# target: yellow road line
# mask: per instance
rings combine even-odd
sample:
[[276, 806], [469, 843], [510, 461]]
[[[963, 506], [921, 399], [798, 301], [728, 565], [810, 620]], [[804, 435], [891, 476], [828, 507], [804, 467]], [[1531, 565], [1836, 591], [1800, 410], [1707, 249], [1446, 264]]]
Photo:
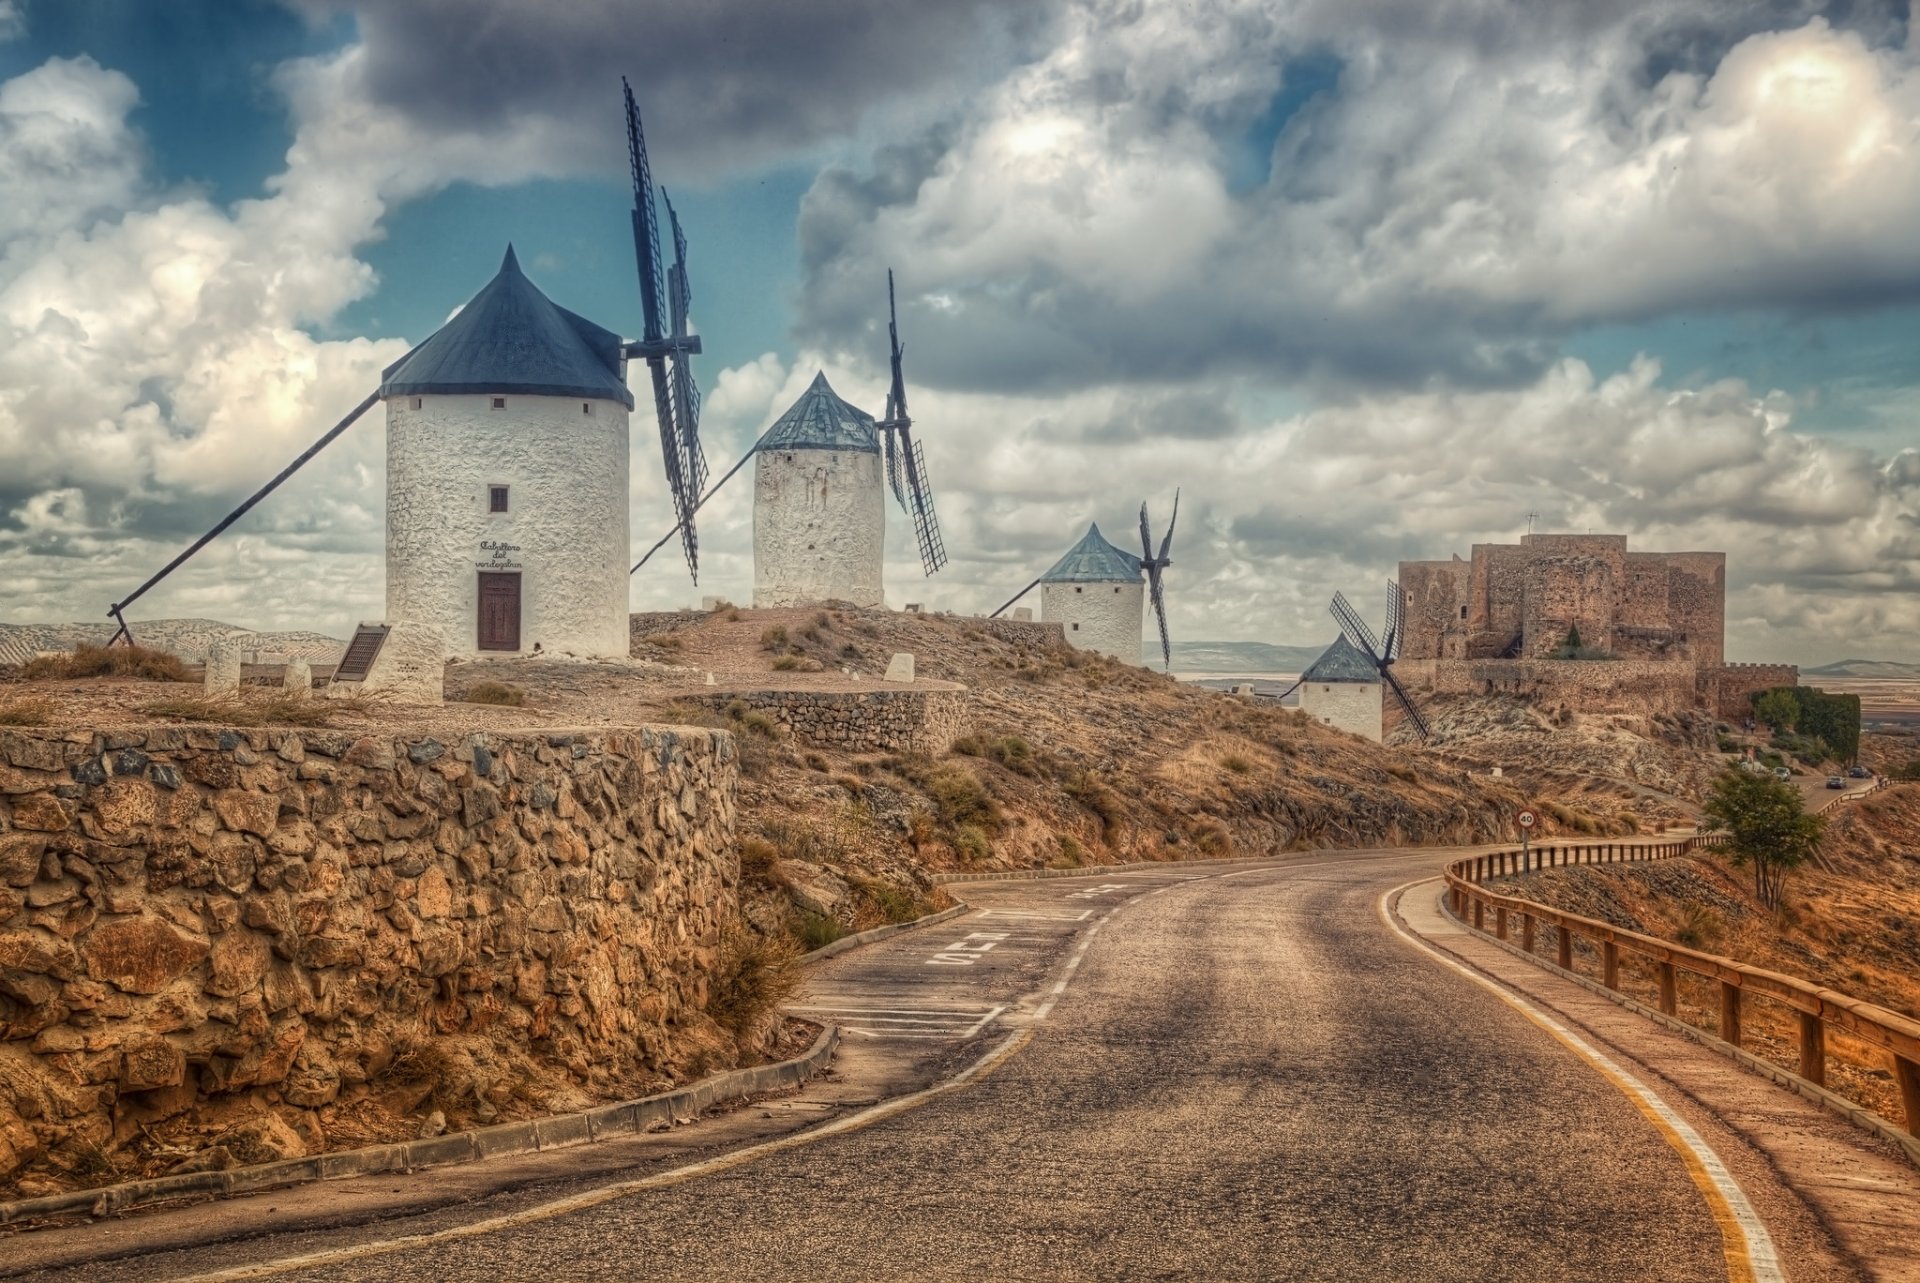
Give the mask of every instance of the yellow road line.
[[1428, 878], [1406, 883], [1383, 894], [1376, 906], [1383, 923], [1409, 944], [1490, 991], [1587, 1062], [1622, 1092], [1680, 1157], [1720, 1231], [1729, 1283], [1784, 1283], [1787, 1279], [1765, 1225], [1724, 1163], [1694, 1128], [1644, 1083], [1536, 1005], [1423, 940], [1396, 921], [1391, 906], [1393, 900], [1414, 888], [1435, 884], [1439, 879]]
[[183, 1277], [174, 1283], [236, 1283], [370, 1258], [496, 1233], [564, 1216], [645, 1192], [667, 1188], [750, 1163], [767, 1156], [868, 1127], [963, 1088], [998, 1068], [1030, 1042], [1031, 1031], [1023, 1029], [1010, 1035], [956, 1076], [930, 1088], [892, 1099], [811, 1130], [779, 1138], [648, 1177], [602, 1187], [513, 1212], [441, 1230], [347, 1246]]

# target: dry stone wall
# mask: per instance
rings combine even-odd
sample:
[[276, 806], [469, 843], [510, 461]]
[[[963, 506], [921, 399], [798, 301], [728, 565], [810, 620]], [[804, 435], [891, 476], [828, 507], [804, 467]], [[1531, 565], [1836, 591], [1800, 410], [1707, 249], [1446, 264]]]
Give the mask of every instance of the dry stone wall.
[[943, 753], [971, 729], [968, 691], [956, 688], [929, 689], [846, 692], [808, 691], [755, 691], [705, 697], [703, 702], [722, 711], [757, 711], [778, 723], [799, 740], [812, 745], [853, 751]]
[[1696, 665], [1686, 661], [1601, 660], [1482, 660], [1400, 660], [1393, 669], [1403, 684], [1445, 695], [1512, 695], [1545, 704], [1562, 704], [1574, 711], [1636, 713], [1644, 715], [1675, 714], [1697, 706]]
[[732, 850], [737, 769], [728, 733], [687, 727], [401, 739], [330, 732], [166, 727], [106, 735], [0, 732], [0, 1183], [47, 1150], [110, 1149], [147, 1124], [200, 1107], [253, 1103], [295, 1113], [364, 1097], [410, 1041], [440, 1033], [495, 1037], [588, 1090], [671, 1068], [687, 1029], [701, 1029], [721, 923], [737, 906], [737, 860]]

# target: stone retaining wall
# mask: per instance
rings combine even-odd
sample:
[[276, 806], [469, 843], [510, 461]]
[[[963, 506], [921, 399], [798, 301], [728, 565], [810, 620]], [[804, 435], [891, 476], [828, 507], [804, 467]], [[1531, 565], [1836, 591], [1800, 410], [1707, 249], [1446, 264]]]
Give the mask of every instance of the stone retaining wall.
[[364, 1097], [411, 1042], [446, 1033], [484, 1036], [590, 1093], [657, 1078], [685, 1055], [684, 1039], [702, 1027], [721, 923], [737, 903], [737, 861], [732, 849], [737, 768], [727, 733], [694, 728], [470, 735], [452, 742], [319, 731], [166, 727], [112, 734], [0, 732], [0, 1194], [18, 1169], [41, 1155], [110, 1152], [146, 1125], [198, 1108], [270, 1107], [286, 1135], [302, 1132], [302, 1112]]
[[1068, 645], [1063, 623], [982, 617], [969, 621], [997, 639], [1011, 643], [1025, 643], [1047, 648], [1065, 649]]
[[971, 730], [971, 711], [966, 689], [889, 689], [847, 692], [793, 691], [757, 691], [708, 696], [700, 702], [724, 711], [737, 703], [773, 719], [805, 744], [854, 751], [946, 753], [954, 741]]

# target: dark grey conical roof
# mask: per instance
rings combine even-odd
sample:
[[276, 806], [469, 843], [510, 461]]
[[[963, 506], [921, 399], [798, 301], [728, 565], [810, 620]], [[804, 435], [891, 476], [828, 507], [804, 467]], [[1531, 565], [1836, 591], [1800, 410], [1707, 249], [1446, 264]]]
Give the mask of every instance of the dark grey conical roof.
[[818, 449], [878, 453], [881, 447], [878, 428], [872, 416], [840, 398], [827, 382], [823, 372], [818, 372], [815, 379], [790, 409], [775, 422], [762, 441], [760, 449]]
[[1380, 683], [1382, 679], [1377, 666], [1367, 655], [1356, 647], [1342, 633], [1301, 676], [1301, 682], [1338, 683]]
[[497, 275], [437, 332], [383, 372], [380, 396], [471, 394], [514, 394], [616, 400], [632, 410], [635, 402], [622, 377], [622, 340], [615, 334], [551, 302], [522, 272], [510, 244]]
[[1060, 560], [1041, 577], [1041, 582], [1139, 582], [1141, 574], [1141, 563], [1139, 558], [1113, 545], [1102, 536], [1096, 524], [1090, 524], [1088, 531]]

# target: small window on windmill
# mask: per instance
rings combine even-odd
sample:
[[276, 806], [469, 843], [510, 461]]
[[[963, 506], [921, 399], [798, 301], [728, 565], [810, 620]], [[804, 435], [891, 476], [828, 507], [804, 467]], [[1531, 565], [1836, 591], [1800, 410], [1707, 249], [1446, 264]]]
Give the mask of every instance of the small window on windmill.
[[1080, 627], [1079, 623], [1076, 622], [1071, 625], [1072, 631], [1078, 631]]
[[382, 624], [362, 624], [356, 630], [331, 680], [335, 683], [365, 680], [389, 632], [389, 626]]
[[506, 397], [495, 397], [491, 399], [491, 408], [495, 410], [504, 410], [506, 407]]
[[1120, 593], [1122, 589], [1118, 586], [1115, 586], [1113, 590], [1116, 595]]
[[489, 513], [507, 513], [509, 509], [509, 487], [505, 485], [490, 485], [489, 490]]
[[582, 411], [583, 415], [592, 415], [592, 410], [591, 403], [582, 401]]
[[410, 403], [410, 408], [416, 411], [422, 409], [422, 398], [418, 397], [412, 397]]
[[1467, 612], [1468, 608], [1465, 604], [1460, 607], [1460, 618], [1463, 620], [1467, 618]]
[[1079, 586], [1076, 586], [1075, 589], [1076, 594], [1083, 593], [1083, 588]]

